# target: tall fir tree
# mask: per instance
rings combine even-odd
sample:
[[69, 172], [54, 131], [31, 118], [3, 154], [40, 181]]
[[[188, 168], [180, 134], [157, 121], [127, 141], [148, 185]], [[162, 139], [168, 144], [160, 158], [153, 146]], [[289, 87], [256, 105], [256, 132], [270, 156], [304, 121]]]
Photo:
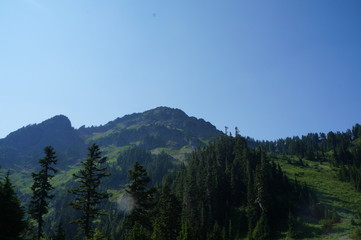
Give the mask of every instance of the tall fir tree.
[[154, 207], [154, 193], [156, 192], [155, 188], [148, 188], [148, 185], [151, 180], [148, 176], [145, 168], [137, 162], [134, 165], [133, 169], [129, 170], [129, 176], [131, 183], [126, 187], [126, 192], [133, 200], [135, 204], [132, 213], [128, 215], [126, 221], [127, 231], [125, 239], [137, 239], [135, 233], [141, 233], [141, 236], [138, 236], [138, 238], [150, 239], [152, 229], [151, 212]]
[[48, 212], [49, 200], [55, 196], [49, 193], [54, 188], [50, 182], [57, 170], [52, 167], [57, 163], [57, 159], [56, 154], [52, 146], [48, 146], [44, 148], [45, 157], [39, 160], [39, 163], [41, 168], [38, 173], [32, 173], [32, 175], [34, 182], [31, 188], [32, 192], [32, 195], [29, 207], [29, 214], [34, 218], [37, 223], [37, 239], [43, 238], [43, 231], [44, 223], [43, 216]]
[[0, 239], [7, 240], [16, 240], [21, 239], [21, 235], [25, 230], [27, 225], [24, 219], [24, 211], [16, 194], [13, 186], [10, 180], [9, 171], [5, 178], [4, 182], [0, 181]]
[[77, 180], [78, 186], [68, 191], [76, 196], [74, 201], [70, 203], [70, 206], [77, 210], [81, 211], [82, 213], [81, 217], [71, 222], [74, 223], [78, 223], [82, 229], [85, 237], [88, 238], [92, 236], [94, 229], [93, 231], [92, 221], [97, 217], [101, 215], [105, 215], [107, 213], [97, 207], [101, 202], [103, 200], [108, 198], [109, 194], [105, 191], [101, 189], [101, 179], [102, 179], [111, 175], [108, 172], [108, 168], [103, 165], [106, 163], [106, 157], [102, 157], [100, 149], [98, 145], [94, 144], [88, 148], [88, 158], [87, 158], [81, 162], [82, 168], [79, 172], [73, 175]]
[[164, 186], [159, 200], [157, 204], [157, 211], [156, 218], [153, 225], [153, 229], [152, 240], [175, 240], [180, 232], [181, 226], [181, 205], [179, 201], [174, 194], [172, 194], [168, 186]]

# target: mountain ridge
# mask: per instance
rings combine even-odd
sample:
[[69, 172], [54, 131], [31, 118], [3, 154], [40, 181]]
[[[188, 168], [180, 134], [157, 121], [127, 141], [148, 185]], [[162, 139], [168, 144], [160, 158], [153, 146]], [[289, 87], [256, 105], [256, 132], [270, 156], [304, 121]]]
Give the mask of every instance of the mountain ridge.
[[[162, 106], [164, 107], [159, 107], [145, 111], [141, 113], [135, 113], [124, 115], [123, 117], [119, 117], [114, 120], [109, 122], [104, 125], [88, 127], [83, 126], [78, 129], [80, 131], [84, 131], [85, 135], [90, 129], [97, 131], [106, 131], [120, 124], [124, 124], [124, 127], [128, 127], [135, 124], [133, 122], [139, 123], [140, 118], [142, 120], [146, 119], [147, 121], [143, 124], [155, 124], [159, 121], [160, 117], [169, 118], [166, 120], [183, 119], [188, 118], [201, 121], [208, 125], [208, 127], [216, 129], [210, 122], [208, 122], [201, 118], [197, 118], [189, 116], [183, 111], [179, 109], [166, 107]], [[181, 128], [180, 121], [175, 122], [179, 125], [172, 126], [175, 128]], [[161, 113], [165, 114], [162, 116], [159, 114]]]
[[[184, 152], [189, 152], [199, 146], [203, 145], [223, 134], [210, 123], [204, 120], [189, 116], [183, 111], [179, 109], [166, 107], [158, 107], [141, 113], [134, 113], [119, 117], [103, 125], [88, 127], [83, 126], [77, 129], [72, 127], [70, 119], [64, 115], [57, 115], [38, 124], [31, 124], [12, 132], [2, 139], [0, 139], [0, 165], [7, 167], [14, 165], [34, 165], [42, 155], [43, 148], [51, 144], [55, 149], [62, 164], [74, 164], [84, 157], [87, 145], [95, 142], [105, 149], [115, 149], [119, 152], [119, 148], [130, 146], [140, 146], [147, 150], [166, 149], [177, 151], [183, 148], [188, 149]], [[108, 154], [113, 150], [106, 150]]]

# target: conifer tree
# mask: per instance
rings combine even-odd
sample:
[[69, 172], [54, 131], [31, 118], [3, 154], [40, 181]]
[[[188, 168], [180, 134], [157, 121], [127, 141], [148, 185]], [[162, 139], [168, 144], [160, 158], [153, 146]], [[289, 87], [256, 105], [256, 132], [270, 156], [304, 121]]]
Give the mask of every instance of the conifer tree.
[[152, 240], [175, 240], [179, 233], [181, 226], [180, 220], [181, 214], [181, 205], [177, 198], [170, 191], [169, 186], [164, 186], [159, 200], [157, 204], [157, 217], [153, 225], [153, 229]]
[[72, 175], [77, 179], [78, 185], [76, 188], [69, 190], [70, 193], [76, 195], [75, 200], [69, 204], [76, 210], [82, 211], [81, 217], [71, 222], [74, 223], [79, 223], [84, 233], [85, 237], [89, 238], [93, 235], [93, 230], [92, 223], [93, 219], [101, 215], [105, 215], [106, 213], [97, 207], [101, 202], [103, 200], [108, 198], [109, 194], [106, 192], [101, 190], [101, 179], [110, 176], [107, 168], [103, 166], [106, 161], [106, 157], [101, 157], [101, 152], [98, 145], [94, 144], [88, 148], [88, 158], [87, 158], [81, 162], [82, 166], [78, 173]]
[[260, 240], [264, 239], [265, 240], [269, 239], [270, 233], [270, 226], [269, 221], [271, 200], [269, 192], [269, 177], [267, 172], [270, 168], [270, 166], [265, 158], [265, 153], [261, 150], [259, 150], [260, 162], [256, 167], [255, 180], [255, 190], [256, 196], [255, 203], [258, 205], [261, 215], [254, 230], [253, 235], [254, 239]]
[[[156, 190], [153, 187], [148, 189], [148, 185], [151, 180], [150, 179], [147, 174], [147, 172], [143, 166], [136, 162], [134, 165], [133, 169], [129, 170], [129, 177], [132, 183], [126, 188], [126, 192], [133, 199], [135, 204], [134, 208], [132, 212], [127, 218], [127, 224], [128, 233], [125, 239], [133, 239], [132, 235], [136, 232], [142, 232], [142, 236], [146, 237], [148, 231], [148, 240], [152, 231], [151, 211], [154, 206], [154, 194]], [[139, 230], [135, 231], [135, 228]]]
[[9, 172], [8, 171], [3, 184], [0, 180], [0, 238], [4, 240], [15, 240], [20, 239], [21, 234], [25, 230], [26, 226], [26, 222], [24, 220], [24, 211], [20, 204], [20, 202], [15, 192], [9, 176]]
[[45, 157], [39, 160], [39, 163], [42, 169], [37, 173], [32, 173], [32, 175], [34, 182], [31, 188], [33, 194], [30, 202], [29, 211], [30, 215], [34, 218], [37, 223], [37, 239], [43, 238], [43, 226], [44, 222], [43, 217], [48, 211], [49, 202], [47, 202], [55, 196], [49, 193], [54, 189], [50, 182], [57, 170], [52, 167], [57, 161], [56, 155], [54, 150], [50, 145], [44, 148]]

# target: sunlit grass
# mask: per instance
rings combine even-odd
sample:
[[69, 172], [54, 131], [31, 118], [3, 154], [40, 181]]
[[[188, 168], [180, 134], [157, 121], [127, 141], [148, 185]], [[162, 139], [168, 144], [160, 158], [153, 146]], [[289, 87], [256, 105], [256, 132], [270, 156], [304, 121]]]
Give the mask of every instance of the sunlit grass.
[[[333, 226], [330, 232], [317, 237], [309, 238], [304, 238], [313, 240], [322, 239], [349, 239], [355, 227], [351, 225], [351, 220], [357, 212], [361, 211], [361, 193], [356, 192], [350, 183], [342, 182], [338, 180], [337, 173], [338, 169], [332, 167], [327, 163], [319, 164], [321, 163], [303, 160], [306, 166], [300, 166], [293, 164], [291, 164], [284, 159], [278, 159], [274, 161], [280, 164], [282, 168], [289, 178], [306, 184], [313, 189], [321, 203], [325, 205], [331, 210], [336, 210], [341, 217], [341, 222]], [[316, 223], [306, 223], [311, 227], [319, 230], [322, 235], [321, 225]], [[298, 159], [291, 157], [289, 157], [290, 162], [296, 162]]]

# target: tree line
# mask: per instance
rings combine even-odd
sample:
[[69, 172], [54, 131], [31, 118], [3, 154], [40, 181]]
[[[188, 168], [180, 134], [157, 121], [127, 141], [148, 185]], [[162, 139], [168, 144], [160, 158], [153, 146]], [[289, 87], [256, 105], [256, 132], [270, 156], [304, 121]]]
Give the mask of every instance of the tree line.
[[307, 159], [313, 161], [324, 162], [328, 163], [334, 168], [338, 169], [338, 176], [340, 180], [350, 182], [354, 187], [356, 191], [361, 191], [361, 127], [359, 124], [355, 124], [352, 128], [344, 132], [333, 132], [331, 131], [327, 133], [311, 133], [301, 137], [296, 136], [291, 138], [279, 139], [275, 141], [257, 141], [251, 138], [247, 138], [248, 143], [253, 146], [260, 146], [268, 152], [276, 154], [294, 155], [302, 159]]

